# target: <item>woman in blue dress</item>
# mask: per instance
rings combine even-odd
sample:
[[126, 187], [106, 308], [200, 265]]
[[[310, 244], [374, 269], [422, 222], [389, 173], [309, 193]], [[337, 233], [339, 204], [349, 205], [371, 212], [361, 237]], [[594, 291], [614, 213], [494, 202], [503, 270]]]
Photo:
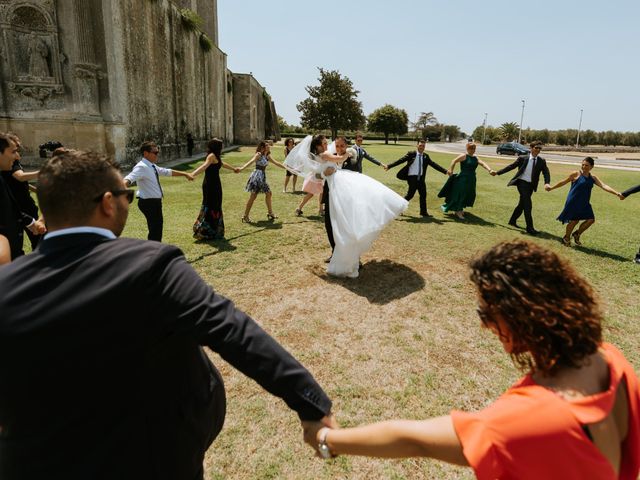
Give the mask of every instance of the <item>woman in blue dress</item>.
[[267, 216], [268, 220], [273, 220], [279, 217], [273, 213], [272, 206], [272, 193], [266, 178], [266, 167], [270, 162], [283, 169], [286, 169], [282, 164], [271, 157], [270, 146], [267, 142], [263, 141], [257, 145], [256, 151], [251, 160], [241, 167], [240, 171], [244, 169], [255, 162], [255, 169], [250, 176], [244, 190], [251, 193], [247, 202], [242, 220], [243, 223], [251, 223], [249, 216], [250, 211], [256, 198], [259, 193], [265, 193], [265, 200], [268, 211]]
[[[582, 245], [580, 238], [583, 233], [595, 222], [595, 216], [590, 202], [591, 192], [594, 184], [608, 192], [622, 198], [622, 195], [614, 189], [603, 183], [594, 175], [590, 173], [594, 166], [594, 160], [590, 157], [586, 157], [582, 162], [582, 167], [580, 171], [576, 171], [570, 174], [567, 178], [553, 186], [548, 190], [550, 191], [571, 182], [571, 186], [563, 210], [556, 219], [567, 225], [565, 235], [562, 240], [564, 245], [570, 246], [572, 236], [576, 245]], [[580, 221], [583, 221], [577, 231], [573, 232], [574, 229]]]

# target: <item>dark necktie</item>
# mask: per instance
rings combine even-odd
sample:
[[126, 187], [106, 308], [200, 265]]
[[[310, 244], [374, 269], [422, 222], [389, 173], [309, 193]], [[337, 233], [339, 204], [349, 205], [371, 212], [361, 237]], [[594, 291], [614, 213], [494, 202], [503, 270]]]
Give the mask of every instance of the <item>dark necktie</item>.
[[152, 165], [155, 175], [158, 185], [160, 189], [161, 194], [161, 198], [163, 198], [163, 191], [159, 178], [159, 174], [156, 166], [154, 165]]
[[537, 157], [532, 157], [532, 173], [535, 168]]

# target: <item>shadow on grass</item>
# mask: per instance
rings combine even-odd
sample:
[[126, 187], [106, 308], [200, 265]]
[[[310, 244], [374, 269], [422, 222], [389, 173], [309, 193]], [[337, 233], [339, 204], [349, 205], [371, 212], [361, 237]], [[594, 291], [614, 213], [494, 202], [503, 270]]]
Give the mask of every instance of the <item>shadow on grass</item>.
[[599, 257], [613, 260], [626, 263], [630, 263], [632, 259], [629, 257], [625, 257], [615, 254], [596, 249], [591, 248], [583, 246], [574, 246], [575, 249], [581, 252]]
[[[488, 221], [480, 217], [473, 214], [474, 213], [465, 212], [464, 217], [465, 215], [465, 220], [458, 220], [462, 223], [465, 223], [482, 226], [493, 227], [497, 227], [496, 223]], [[456, 219], [454, 215], [454, 220]]]
[[358, 295], [367, 298], [370, 303], [382, 305], [407, 296], [425, 287], [425, 280], [420, 274], [405, 265], [389, 260], [372, 260], [362, 266], [359, 278], [354, 279], [333, 277], [327, 274], [324, 268], [320, 266], [311, 267], [311, 272], [328, 282], [340, 285]]
[[442, 224], [452, 220], [444, 220], [437, 218], [433, 216], [429, 217], [415, 216], [403, 215], [395, 220], [402, 222], [412, 223], [416, 223], [421, 224], [419, 223], [430, 224], [430, 223], [437, 224]]

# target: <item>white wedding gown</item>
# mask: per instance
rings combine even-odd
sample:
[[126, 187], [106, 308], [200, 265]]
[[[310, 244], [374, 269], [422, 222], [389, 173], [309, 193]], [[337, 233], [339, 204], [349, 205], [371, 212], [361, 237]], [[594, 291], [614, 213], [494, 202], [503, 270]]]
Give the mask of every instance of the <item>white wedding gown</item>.
[[[366, 175], [338, 168], [335, 173], [326, 177], [329, 188], [329, 206], [335, 246], [327, 271], [330, 275], [354, 278], [358, 277], [360, 256], [369, 249], [384, 227], [391, 221], [407, 209], [408, 203], [405, 199], [381, 183]], [[325, 162], [323, 168], [329, 165], [336, 166], [333, 162]]]

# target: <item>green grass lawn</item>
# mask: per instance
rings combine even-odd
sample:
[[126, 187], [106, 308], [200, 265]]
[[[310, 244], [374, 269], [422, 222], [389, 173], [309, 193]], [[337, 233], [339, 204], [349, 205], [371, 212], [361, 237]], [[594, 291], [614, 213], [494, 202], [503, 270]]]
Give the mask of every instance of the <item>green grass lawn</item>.
[[[505, 186], [514, 172], [495, 178], [478, 168], [477, 200], [464, 222], [442, 214], [437, 194], [446, 177], [431, 168], [428, 173], [428, 207], [434, 218], [419, 218], [417, 194], [405, 215], [390, 224], [363, 259], [365, 265], [358, 280], [338, 280], [325, 276], [323, 260], [330, 252], [315, 198], [304, 210], [317, 216], [295, 217], [294, 210], [303, 196], [281, 193], [285, 171], [270, 165], [266, 174], [273, 191], [274, 210], [281, 218], [267, 223], [264, 196], [259, 196], [250, 215], [256, 224], [242, 224], [240, 220], [248, 195], [243, 189], [251, 169], [238, 174], [222, 169], [226, 241], [197, 243], [190, 234], [200, 206], [202, 176], [192, 183], [182, 178], [164, 178], [165, 241], [179, 246], [193, 266], [217, 291], [233, 299], [240, 308], [248, 312], [311, 370], [333, 400], [338, 419], [344, 426], [391, 418], [420, 419], [448, 413], [452, 409], [478, 409], [488, 404], [519, 376], [497, 340], [480, 328], [475, 313], [475, 298], [466, 267], [469, 258], [502, 240], [526, 237], [567, 257], [598, 291], [606, 313], [605, 338], [619, 346], [636, 368], [640, 367], [640, 304], [638, 284], [640, 266], [631, 262], [640, 242], [640, 194], [623, 201], [595, 187], [591, 198], [597, 222], [582, 238], [584, 246], [568, 248], [559, 243], [565, 228], [555, 219], [563, 207], [568, 187], [548, 193], [540, 191], [534, 195], [534, 219], [541, 236], [529, 238], [506, 224], [518, 199], [517, 188]], [[471, 471], [428, 460], [393, 461], [343, 457], [326, 463], [316, 459], [303, 443], [297, 415], [213, 355], [225, 379], [229, 404], [225, 428], [207, 455], [207, 478], [473, 478]], [[618, 191], [640, 183], [640, 173], [603, 169], [596, 167], [593, 173]], [[414, 144], [384, 145], [364, 145], [378, 159], [388, 164], [414, 148]], [[397, 168], [387, 173], [365, 160], [364, 171], [404, 196], [407, 184], [396, 179]], [[146, 238], [146, 226], [137, 206], [132, 206], [124, 236]], [[251, 147], [223, 156], [231, 165], [242, 165], [254, 153]], [[551, 163], [552, 184], [567, 176], [575, 168]], [[453, 155], [429, 154], [433, 160], [448, 168]], [[514, 158], [487, 159], [496, 170]], [[273, 147], [274, 158], [282, 160], [282, 146]], [[200, 162], [180, 167], [191, 171]]]

